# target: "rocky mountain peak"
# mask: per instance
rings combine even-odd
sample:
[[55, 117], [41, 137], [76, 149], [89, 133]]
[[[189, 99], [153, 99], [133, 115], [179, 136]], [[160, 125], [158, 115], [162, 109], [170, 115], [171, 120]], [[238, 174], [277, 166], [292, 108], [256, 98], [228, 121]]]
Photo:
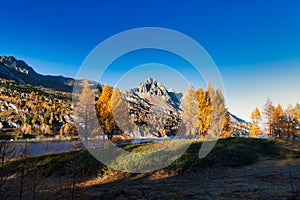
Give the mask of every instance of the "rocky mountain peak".
[[21, 60], [17, 60], [15, 57], [11, 56], [0, 56], [0, 64], [8, 68], [16, 71], [20, 73], [27, 74], [31, 73], [35, 74], [36, 73], [33, 69], [32, 67], [28, 66], [25, 62]]
[[0, 78], [4, 78], [4, 79], [17, 81], [19, 83], [26, 84], [30, 84], [34, 86], [42, 86], [48, 88], [54, 89], [55, 90], [71, 92], [73, 87], [74, 79], [60, 76], [43, 75], [38, 73], [31, 67], [25, 62], [21, 60], [19, 60], [12, 56], [0, 56]]
[[151, 83], [158, 82], [156, 80], [150, 77], [149, 77], [143, 82], [147, 83]]
[[138, 92], [142, 93], [146, 93], [151, 95], [162, 96], [169, 96], [167, 89], [165, 88], [163, 84], [160, 83], [156, 80], [150, 77], [140, 84], [138, 88]]

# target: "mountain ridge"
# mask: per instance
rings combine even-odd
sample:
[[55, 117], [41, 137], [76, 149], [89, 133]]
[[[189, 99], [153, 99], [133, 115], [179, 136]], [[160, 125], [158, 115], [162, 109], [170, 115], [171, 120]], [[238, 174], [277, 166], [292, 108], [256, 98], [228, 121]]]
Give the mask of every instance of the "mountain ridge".
[[28, 65], [25, 61], [16, 59], [14, 56], [0, 56], [0, 78], [4, 78], [10, 80], [14, 80], [18, 82], [19, 83], [26, 84], [30, 84], [36, 86], [41, 86], [52, 89], [65, 92], [72, 92], [75, 79], [61, 76], [45, 75], [40, 74], [35, 71], [32, 67]]

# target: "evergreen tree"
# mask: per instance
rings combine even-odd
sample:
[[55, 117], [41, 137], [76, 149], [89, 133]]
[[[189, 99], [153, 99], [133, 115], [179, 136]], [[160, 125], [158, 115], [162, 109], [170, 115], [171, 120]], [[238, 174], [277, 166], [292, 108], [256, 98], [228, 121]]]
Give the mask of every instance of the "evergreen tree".
[[46, 115], [43, 119], [43, 123], [46, 125], [49, 125], [49, 119], [51, 119], [47, 116]]
[[230, 116], [228, 111], [226, 110], [225, 118], [223, 128], [221, 135], [221, 137], [225, 138], [230, 137], [232, 137], [232, 130], [230, 122]]
[[285, 112], [286, 116], [289, 118], [293, 118], [294, 116], [294, 107], [290, 104], [289, 104], [286, 109]]
[[267, 134], [269, 137], [274, 136], [273, 130], [274, 124], [274, 120], [273, 122], [274, 116], [274, 114], [275, 108], [272, 101], [268, 98], [265, 104], [263, 109], [263, 113], [265, 117], [266, 130]]
[[25, 122], [26, 120], [26, 124], [31, 125], [32, 118], [31, 117], [27, 115], [26, 118]]
[[286, 118], [285, 127], [285, 132], [284, 134], [290, 138], [291, 137], [293, 137], [294, 138], [296, 134], [296, 130], [297, 120], [293, 118], [295, 117], [294, 113], [295, 114], [294, 110], [295, 110], [293, 106], [290, 104], [289, 104], [285, 111]]
[[254, 108], [256, 109], [251, 113], [250, 119], [251, 117], [251, 123], [250, 134], [249, 132], [250, 137], [255, 137], [256, 139], [261, 132], [259, 125], [259, 121], [261, 118], [261, 114], [258, 108]]
[[209, 136], [213, 138], [217, 137], [222, 136], [222, 132], [224, 127], [226, 116], [227, 111], [224, 98], [220, 89], [217, 89], [216, 91], [212, 93], [210, 90], [209, 94], [213, 96], [210, 96], [211, 112], [211, 114], [212, 118], [209, 130], [208, 129]]
[[79, 101], [76, 105], [74, 112], [75, 116], [76, 116], [75, 121], [76, 124], [81, 133], [86, 133], [86, 135], [81, 136], [86, 137], [94, 130], [96, 121], [94, 121], [95, 103], [94, 96], [89, 84], [86, 80], [83, 83], [83, 87], [81, 93], [79, 97]]
[[273, 116], [273, 124], [274, 132], [275, 136], [280, 137], [281, 137], [284, 127], [284, 120], [285, 114], [283, 110], [281, 105], [279, 104], [278, 104], [274, 111]]
[[198, 112], [196, 104], [196, 92], [193, 86], [190, 86], [188, 90], [183, 98], [182, 102], [183, 116], [183, 124], [186, 131], [186, 135], [188, 136], [192, 136], [196, 131], [197, 124], [196, 120], [197, 116], [197, 112]]
[[199, 130], [201, 136], [202, 135], [203, 135], [208, 132], [207, 131], [210, 125], [211, 119], [211, 109], [209, 99], [207, 94], [202, 88], [198, 88], [197, 92], [196, 93], [196, 104], [198, 112], [197, 117], [197, 126]]
[[112, 96], [113, 92], [112, 88], [106, 85], [103, 86], [101, 95], [98, 100], [97, 104], [98, 110], [98, 114], [99, 122], [101, 126], [101, 128], [104, 134], [108, 136], [108, 139], [112, 139], [113, 135], [116, 134], [115, 125], [115, 121], [113, 117], [112, 108]]
[[297, 102], [293, 110], [293, 115], [294, 119], [296, 119], [298, 124], [300, 124], [300, 104]]
[[212, 100], [210, 99], [214, 96], [215, 92], [214, 88], [213, 87], [211, 82], [209, 82], [207, 86], [206, 91], [207, 96], [209, 99], [210, 102]]
[[124, 133], [130, 134], [133, 130], [133, 126], [130, 122], [130, 116], [129, 112], [128, 107], [123, 98], [121, 93], [117, 87], [116, 86], [113, 90], [112, 97], [111, 96], [112, 111], [114, 119], [117, 124], [115, 125], [119, 127], [121, 132]]

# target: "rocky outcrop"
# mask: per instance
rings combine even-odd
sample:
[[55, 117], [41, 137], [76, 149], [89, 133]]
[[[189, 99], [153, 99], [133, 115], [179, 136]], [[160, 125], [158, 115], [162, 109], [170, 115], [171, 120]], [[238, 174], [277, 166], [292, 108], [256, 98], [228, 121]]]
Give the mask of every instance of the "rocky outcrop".
[[139, 98], [143, 102], [147, 102], [150, 104], [154, 105], [163, 109], [166, 110], [173, 111], [171, 112], [178, 111], [180, 108], [180, 99], [177, 99], [182, 97], [182, 93], [169, 92], [164, 85], [159, 82], [153, 78], [149, 77], [144, 82], [140, 83], [139, 87], [125, 91], [125, 97], [126, 95], [128, 99], [134, 99]]
[[180, 102], [177, 98], [177, 96], [167, 90], [165, 86], [156, 80], [152, 78], [148, 78], [141, 83], [137, 88], [130, 89], [125, 91], [122, 91], [124, 98], [129, 106], [130, 109], [131, 119], [136, 124], [133, 134], [136, 137], [158, 137], [175, 135], [178, 124], [180, 120], [180, 115], [179, 110]]
[[233, 130], [233, 135], [236, 136], [243, 136], [248, 135], [250, 130], [251, 124], [251, 123], [244, 121], [246, 120], [241, 119], [234, 115], [230, 113], [229, 114], [231, 127]]
[[145, 81], [140, 84], [138, 88], [138, 92], [142, 93], [146, 93], [150, 95], [154, 95], [159, 96], [169, 97], [168, 91], [166, 89], [162, 84], [158, 82], [154, 79], [149, 77]]

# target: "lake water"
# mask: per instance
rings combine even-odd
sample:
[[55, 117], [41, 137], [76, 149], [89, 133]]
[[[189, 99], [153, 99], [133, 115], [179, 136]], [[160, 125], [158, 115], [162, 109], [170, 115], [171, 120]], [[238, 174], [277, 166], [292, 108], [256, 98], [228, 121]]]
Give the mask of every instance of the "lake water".
[[[62, 153], [79, 150], [80, 148], [81, 141], [77, 141], [54, 141], [44, 142], [46, 141], [40, 142], [29, 142], [25, 144], [29, 146], [29, 156], [37, 156]], [[155, 138], [151, 139], [137, 139], [130, 142], [123, 143], [126, 144], [137, 144], [145, 142], [162, 142], [166, 140], [182, 140], [182, 138], [164, 138], [158, 139]], [[20, 157], [22, 148], [22, 145], [24, 149], [24, 142], [14, 142], [10, 143], [11, 147], [15, 149], [15, 154], [10, 158], [16, 158]], [[95, 143], [91, 142], [90, 147], [93, 148], [101, 147], [101, 143]]]
[[[29, 152], [28, 155], [31, 156], [36, 156], [52, 154], [56, 154], [73, 151], [78, 150], [78, 146], [82, 143], [79, 141], [58, 141], [54, 142], [29, 142], [27, 143]], [[10, 156], [10, 158], [16, 158], [20, 157], [21, 153], [21, 151], [24, 147], [25, 143], [23, 142], [12, 142], [14, 143], [10, 143], [10, 148], [13, 148], [15, 153], [13, 153], [15, 154]]]

